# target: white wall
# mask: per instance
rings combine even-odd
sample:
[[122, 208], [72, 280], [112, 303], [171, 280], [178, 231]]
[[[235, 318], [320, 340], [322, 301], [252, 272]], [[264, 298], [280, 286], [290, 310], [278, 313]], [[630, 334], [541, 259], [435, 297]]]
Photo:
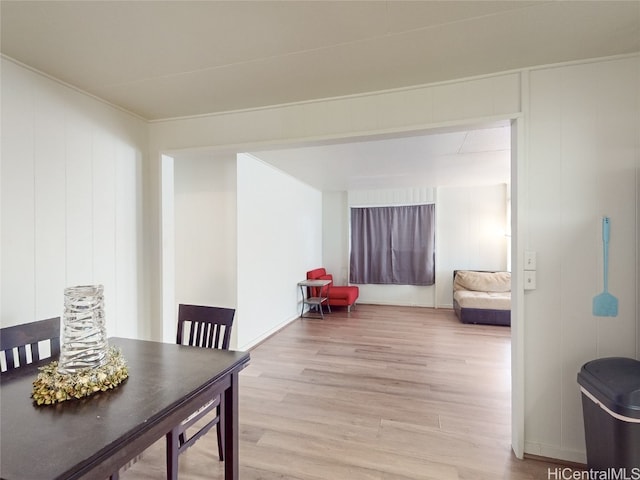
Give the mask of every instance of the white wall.
[[[526, 179], [527, 248], [537, 252], [537, 290], [525, 292], [526, 448], [530, 453], [579, 461], [584, 460], [584, 441], [580, 397], [575, 377], [582, 364], [597, 357], [615, 356], [638, 357], [638, 306], [637, 247], [640, 240], [637, 215], [639, 193], [636, 179], [640, 171], [640, 66], [636, 58], [536, 70], [531, 72], [529, 81], [528, 130], [528, 153]], [[603, 289], [601, 218], [605, 214], [611, 218], [609, 289], [619, 300], [619, 316], [614, 318], [599, 318], [592, 315], [592, 298]]]
[[507, 185], [467, 187], [455, 187], [437, 188], [437, 250], [436, 254], [437, 280], [437, 307], [452, 307], [452, 281], [453, 270], [460, 269], [499, 270], [507, 270], [508, 262], [508, 244], [510, 240], [506, 235], [507, 227]]
[[300, 315], [299, 307], [301, 296], [297, 283], [305, 278], [305, 272], [320, 265], [322, 257], [322, 193], [248, 154], [239, 154], [237, 162], [237, 213], [238, 243], [237, 247], [238, 309], [238, 348], [247, 349]]
[[237, 309], [232, 338], [232, 348], [247, 349], [297, 317], [300, 296], [296, 283], [304, 278], [304, 272], [320, 264], [322, 247], [321, 193], [248, 154], [231, 155], [227, 154], [182, 157], [176, 153], [174, 165], [175, 189], [175, 302], [225, 306]]
[[[452, 307], [452, 273], [454, 269], [507, 270], [508, 239], [505, 235], [507, 224], [507, 193], [506, 184], [492, 186], [431, 188], [407, 189], [403, 191], [393, 191], [390, 198], [400, 198], [402, 203], [415, 196], [417, 191], [431, 191], [429, 201], [436, 199], [436, 285], [427, 287], [413, 286], [361, 285], [358, 303], [423, 306], [428, 307]], [[329, 272], [337, 272], [334, 276], [337, 283], [346, 285], [349, 262], [349, 212], [347, 193], [325, 192], [323, 196], [323, 261]], [[371, 197], [372, 192], [349, 192], [351, 198]], [[386, 194], [390, 191], [382, 190], [375, 195]]]
[[[236, 160], [235, 155], [217, 156], [213, 157], [209, 155], [202, 158], [186, 158], [174, 157], [175, 215], [175, 304], [186, 303], [237, 308], [237, 298]], [[232, 346], [237, 335], [237, 329], [233, 329]]]
[[347, 192], [323, 192], [323, 206], [322, 229], [323, 238], [322, 249], [322, 264], [317, 267], [324, 267], [328, 272], [332, 274], [336, 285], [348, 285], [349, 259], [349, 212], [347, 202]]
[[[599, 354], [639, 355], [635, 342], [639, 338], [637, 252], [640, 228], [637, 218], [640, 120], [638, 114], [640, 57], [632, 57], [523, 71], [403, 90], [181, 120], [152, 123], [150, 128], [149, 199], [149, 256], [157, 259], [159, 248], [160, 215], [158, 201], [160, 152], [173, 148], [239, 146], [248, 150], [275, 144], [475, 123], [491, 119], [518, 118], [518, 176], [523, 184], [512, 184], [512, 197], [517, 210], [511, 213], [519, 229], [513, 231], [514, 253], [513, 262], [514, 288], [524, 301], [517, 316], [514, 372], [526, 371], [514, 385], [524, 384], [523, 392], [515, 391], [515, 399], [523, 398], [526, 409], [525, 451], [570, 460], [584, 461], [581, 411], [577, 401], [576, 373], [582, 359]], [[609, 321], [592, 319], [586, 305], [601, 288], [595, 266], [601, 253], [598, 218], [605, 212], [613, 218], [611, 288], [621, 298], [621, 317]], [[519, 281], [523, 246], [538, 251], [538, 289], [523, 295]], [[152, 309], [162, 303], [157, 287], [152, 293]], [[523, 404], [516, 402], [513, 407], [517, 418]], [[522, 429], [517, 420], [514, 429]]]
[[2, 58], [1, 63], [2, 112], [1, 141], [1, 225], [2, 233], [0, 326], [9, 326], [63, 314], [63, 288], [80, 284], [103, 284], [108, 335], [148, 337], [145, 309], [148, 305], [144, 290], [142, 243], [142, 170], [147, 144], [147, 123]]

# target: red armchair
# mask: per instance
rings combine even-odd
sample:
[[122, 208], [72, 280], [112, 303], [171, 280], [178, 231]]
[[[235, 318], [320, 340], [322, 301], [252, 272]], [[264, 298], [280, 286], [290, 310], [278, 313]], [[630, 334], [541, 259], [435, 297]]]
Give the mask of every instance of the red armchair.
[[327, 274], [325, 268], [318, 268], [307, 272], [307, 279], [322, 279], [332, 281], [329, 285], [327, 294], [328, 298], [328, 304], [331, 306], [346, 306], [349, 313], [352, 305], [355, 305], [359, 295], [359, 290], [358, 286], [335, 286], [333, 283], [333, 278], [331, 274]]

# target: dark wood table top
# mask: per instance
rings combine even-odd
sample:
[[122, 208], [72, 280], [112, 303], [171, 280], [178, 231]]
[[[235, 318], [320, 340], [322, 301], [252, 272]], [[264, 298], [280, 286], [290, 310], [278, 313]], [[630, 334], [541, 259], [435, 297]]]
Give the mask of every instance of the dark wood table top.
[[66, 401], [55, 405], [37, 406], [30, 397], [37, 370], [32, 368], [5, 373], [0, 376], [0, 470], [2, 479], [11, 480], [25, 479], [42, 480], [48, 479], [105, 478], [157, 440], [202, 403], [213, 391], [220, 392], [229, 386], [231, 374], [239, 372], [249, 361], [249, 352], [215, 350], [164, 343], [118, 338], [111, 338], [108, 343], [121, 349], [128, 366], [129, 378], [114, 390], [98, 393], [82, 399]]

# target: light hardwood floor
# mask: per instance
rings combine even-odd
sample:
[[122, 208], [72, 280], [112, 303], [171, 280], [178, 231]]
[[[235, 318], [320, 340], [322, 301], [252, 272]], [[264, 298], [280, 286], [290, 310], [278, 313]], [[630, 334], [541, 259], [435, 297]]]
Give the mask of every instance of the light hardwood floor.
[[[441, 480], [543, 480], [548, 478], [548, 469], [561, 468], [555, 464], [529, 459], [523, 461], [515, 458], [510, 450], [510, 328], [460, 324], [452, 310], [444, 309], [359, 305], [350, 313], [336, 309], [324, 319], [307, 318], [297, 320], [251, 351], [251, 365], [240, 374], [240, 476], [241, 480], [392, 480], [426, 479]], [[179, 458], [180, 479], [223, 479], [223, 463], [217, 460], [216, 434], [211, 432]], [[122, 479], [160, 479], [165, 477], [164, 439], [146, 451], [140, 460], [122, 475]]]

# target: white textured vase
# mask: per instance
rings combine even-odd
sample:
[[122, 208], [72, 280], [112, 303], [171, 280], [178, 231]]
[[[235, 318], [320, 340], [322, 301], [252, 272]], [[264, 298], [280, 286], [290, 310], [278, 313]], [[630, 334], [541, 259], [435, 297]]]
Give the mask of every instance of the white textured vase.
[[69, 287], [64, 290], [64, 306], [63, 329], [61, 352], [58, 368], [60, 374], [73, 374], [85, 369], [101, 367], [108, 361], [108, 346], [104, 310], [103, 285], [88, 285]]

